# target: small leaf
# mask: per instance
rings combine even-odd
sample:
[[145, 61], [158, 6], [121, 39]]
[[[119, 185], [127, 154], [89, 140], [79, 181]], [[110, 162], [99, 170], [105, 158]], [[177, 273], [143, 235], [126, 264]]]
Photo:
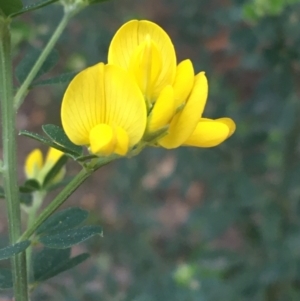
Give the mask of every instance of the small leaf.
[[20, 193], [20, 203], [25, 205], [27, 206], [31, 206], [32, 204], [32, 194], [26, 193]]
[[98, 235], [102, 235], [102, 228], [99, 226], [82, 226], [84, 227], [73, 229], [67, 230], [56, 234], [44, 236], [40, 237], [39, 241], [47, 247], [52, 248], [68, 248], [72, 246], [82, 242], [88, 239], [93, 236]]
[[70, 83], [73, 78], [78, 74], [77, 70], [76, 72], [71, 72], [59, 75], [58, 76], [43, 80], [37, 81], [36, 82], [31, 85], [33, 86], [41, 86], [59, 84], [66, 84]]
[[22, 9], [17, 11], [12, 14], [11, 13], [11, 17], [16, 17], [14, 16], [20, 15], [27, 12], [33, 11], [37, 9], [41, 8], [50, 4], [57, 2], [59, 0], [44, 0], [31, 4], [27, 5]]
[[66, 135], [63, 129], [60, 127], [56, 125], [50, 124], [46, 124], [48, 125], [43, 125], [42, 128], [46, 135], [53, 141], [58, 145], [59, 145], [78, 156], [82, 155], [82, 147], [76, 145], [72, 143]]
[[19, 191], [23, 193], [31, 193], [40, 189], [40, 185], [38, 181], [34, 179], [27, 179], [23, 185], [19, 187]]
[[[42, 136], [36, 133], [30, 132], [26, 130], [23, 130], [19, 132], [19, 135], [25, 136], [31, 138], [40, 142], [50, 147], [56, 148], [57, 149], [63, 152], [67, 155], [74, 159], [78, 156], [78, 154], [75, 155], [74, 152], [71, 151], [62, 146], [55, 143], [49, 139]], [[75, 158], [73, 157], [75, 156]]]
[[49, 171], [46, 175], [44, 180], [43, 183], [43, 187], [46, 187], [47, 185], [47, 184], [51, 183], [51, 182], [60, 171], [62, 168], [66, 163], [68, 159], [68, 157], [64, 155], [59, 158], [59, 159], [55, 164]]
[[50, 272], [51, 274], [52, 270], [52, 269], [56, 269], [59, 264], [68, 260], [70, 256], [71, 252], [71, 248], [63, 249], [54, 249], [44, 248], [43, 250], [39, 252], [34, 254], [33, 259], [33, 273], [34, 281], [41, 281], [50, 278], [45, 275], [49, 273]]
[[70, 254], [70, 249], [54, 249], [45, 248], [38, 256], [37, 258], [34, 258], [34, 281], [39, 282], [44, 281], [57, 275], [74, 267], [78, 265], [84, 261], [89, 258], [89, 254], [85, 253], [79, 255], [73, 258], [69, 258]]
[[6, 259], [11, 257], [16, 254], [23, 252], [30, 244], [30, 241], [28, 240], [26, 240], [4, 248], [2, 249], [0, 249], [0, 260]]
[[11, 15], [12, 14], [17, 11], [21, 10], [23, 6], [22, 1], [20, 0], [0, 0], [0, 10], [7, 16]]
[[12, 288], [13, 286], [12, 273], [10, 269], [0, 269], [0, 290]]
[[[16, 76], [19, 82], [23, 83], [36, 61], [42, 51], [42, 50], [34, 48], [31, 48], [27, 53], [23, 59], [16, 68]], [[36, 76], [35, 78], [37, 78], [51, 70], [57, 62], [59, 57], [57, 51], [53, 50], [46, 59]]]
[[60, 232], [66, 230], [72, 229], [78, 226], [84, 221], [85, 221], [88, 216], [88, 211], [82, 209], [77, 207], [72, 207], [59, 212], [58, 212], [54, 214], [49, 218], [37, 229], [36, 233], [37, 235], [44, 234], [55, 233]]

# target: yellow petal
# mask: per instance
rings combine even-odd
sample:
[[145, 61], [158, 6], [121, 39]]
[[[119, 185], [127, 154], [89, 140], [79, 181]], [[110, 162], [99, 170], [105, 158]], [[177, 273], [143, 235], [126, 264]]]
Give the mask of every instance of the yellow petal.
[[124, 70], [116, 66], [110, 65], [105, 65], [105, 80], [106, 102], [105, 106], [106, 114], [106, 118], [104, 122], [114, 127], [120, 126], [128, 134], [129, 140], [129, 147], [131, 147], [140, 141], [145, 131], [147, 120], [147, 110], [144, 98], [138, 86], [132, 77]]
[[160, 74], [162, 67], [162, 60], [161, 55], [155, 43], [151, 39], [149, 35], [147, 35], [145, 41], [138, 46], [135, 51], [131, 58], [129, 67], [129, 71], [134, 74], [136, 80], [138, 84], [144, 95], [148, 100], [153, 102], [152, 95], [155, 88], [156, 82]]
[[175, 111], [174, 100], [174, 92], [172, 86], [168, 85], [163, 89], [154, 105], [150, 117], [149, 115], [149, 120], [147, 130], [148, 133], [154, 132], [160, 129], [168, 124], [173, 116], [174, 116]]
[[70, 83], [64, 95], [61, 111], [62, 124], [65, 132], [69, 138], [74, 144], [81, 145], [89, 145], [89, 134], [91, 129], [98, 124], [102, 122], [105, 117], [105, 93], [104, 80], [105, 76], [104, 71], [105, 67], [103, 63], [98, 64], [88, 68], [78, 74]]
[[116, 147], [114, 152], [117, 154], [122, 155], [126, 155], [128, 151], [129, 145], [129, 139], [128, 135], [126, 131], [120, 127], [117, 127], [116, 130], [116, 134], [117, 142]]
[[112, 154], [115, 148], [116, 144], [116, 136], [112, 127], [106, 124], [99, 124], [93, 128], [90, 132], [90, 150], [93, 154], [104, 155], [108, 155]]
[[236, 125], [234, 121], [230, 118], [225, 117], [217, 119], [216, 120], [216, 121], [221, 122], [227, 125], [229, 129], [229, 133], [228, 137], [229, 137], [234, 133], [236, 129]]
[[178, 107], [184, 103], [189, 95], [194, 85], [194, 78], [195, 78], [193, 66], [190, 60], [183, 60], [177, 67], [176, 75], [175, 80], [173, 85], [174, 91], [174, 96], [176, 103], [176, 107]]
[[51, 163], [53, 165], [57, 162], [64, 153], [63, 152], [51, 147], [50, 147], [47, 154], [45, 162], [45, 166], [47, 163]]
[[62, 124], [67, 135], [72, 142], [79, 145], [90, 145], [90, 131], [99, 124], [106, 124], [114, 128], [119, 126], [125, 130], [129, 138], [129, 145], [131, 146], [137, 143], [143, 135], [145, 130], [147, 117], [147, 111], [143, 96], [138, 86], [131, 75], [127, 72], [119, 67], [111, 65], [106, 65], [100, 63], [85, 70], [80, 73], [73, 79], [64, 95], [61, 112]]
[[232, 130], [235, 125], [233, 121], [229, 118], [222, 118], [217, 120], [205, 119], [201, 119], [196, 128], [190, 137], [185, 141], [184, 145], [188, 146], [203, 147], [213, 147], [218, 145], [224, 141], [232, 134]]
[[25, 173], [27, 178], [33, 178], [37, 179], [39, 173], [42, 168], [43, 164], [43, 157], [42, 153], [39, 149], [35, 149], [31, 152], [30, 152], [26, 159], [25, 164]]
[[194, 86], [191, 92], [187, 102], [183, 110], [175, 115], [170, 124], [169, 133], [160, 140], [159, 139], [159, 144], [165, 148], [170, 149], [178, 147], [184, 143], [192, 134], [200, 119], [204, 109], [206, 102], [208, 91], [208, 85], [206, 77], [203, 71], [199, 73], [199, 74], [195, 76], [195, 81]]
[[171, 40], [165, 31], [155, 23], [144, 20], [141, 21], [133, 20], [126, 23], [117, 31], [112, 40], [109, 48], [108, 59], [108, 63], [120, 66], [128, 71], [132, 56], [139, 45], [144, 42], [147, 36], [149, 35], [151, 39], [155, 42], [161, 55], [163, 66], [153, 91], [153, 95], [158, 96], [163, 87], [169, 84], [172, 84], [174, 80], [176, 72], [176, 54]]

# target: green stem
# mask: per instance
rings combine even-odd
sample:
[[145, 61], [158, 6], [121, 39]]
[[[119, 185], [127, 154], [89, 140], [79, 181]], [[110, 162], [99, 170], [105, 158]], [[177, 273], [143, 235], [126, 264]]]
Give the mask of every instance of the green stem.
[[76, 12], [77, 11], [71, 10], [65, 10], [63, 17], [57, 27], [47, 44], [40, 55], [29, 73], [17, 92], [14, 99], [14, 105], [16, 109], [18, 109], [22, 103], [24, 98], [28, 92], [30, 86], [35, 77], [45, 61], [48, 56], [54, 47], [57, 41], [61, 35], [63, 31], [67, 25], [70, 19]]
[[[5, 195], [9, 228], [10, 243], [13, 244], [17, 241], [21, 233], [21, 220], [19, 196], [17, 178], [17, 156], [15, 119], [16, 117], [13, 105], [12, 65], [11, 57], [10, 34], [9, 26], [11, 21], [0, 16], [0, 91], [1, 109], [2, 129], [3, 151], [3, 160], [2, 173], [4, 184]], [[28, 301], [27, 281], [26, 260], [25, 252], [24, 252], [13, 257], [12, 258], [13, 279], [15, 298], [16, 301]]]
[[[35, 191], [33, 195], [33, 200], [31, 208], [29, 208], [28, 215], [27, 224], [27, 228], [28, 228], [32, 227], [35, 221], [37, 212], [42, 204], [46, 194], [44, 191]], [[32, 270], [31, 271], [32, 265], [31, 266], [32, 257], [32, 245], [30, 245], [26, 250], [26, 255], [27, 269], [28, 279], [30, 279]]]
[[33, 225], [26, 230], [19, 239], [18, 242], [29, 239], [34, 233], [39, 226], [50, 216], [59, 208], [76, 189], [94, 172], [101, 167], [106, 165], [119, 157], [114, 155], [106, 158], [96, 159], [87, 166], [82, 169], [72, 180], [54, 199], [38, 216], [38, 218], [34, 221]]
[[35, 231], [52, 213], [58, 209], [73, 192], [94, 172], [84, 168], [76, 175], [73, 179], [54, 199], [39, 215], [37, 219], [34, 222], [32, 226], [27, 229], [19, 239], [18, 241], [26, 240], [30, 238]]

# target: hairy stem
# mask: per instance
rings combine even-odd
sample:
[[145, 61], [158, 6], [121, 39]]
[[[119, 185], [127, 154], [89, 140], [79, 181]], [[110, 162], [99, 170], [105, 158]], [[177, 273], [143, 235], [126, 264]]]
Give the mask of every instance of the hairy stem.
[[74, 11], [67, 11], [64, 13], [63, 17], [57, 27], [50, 39], [40, 55], [29, 73], [17, 92], [14, 99], [14, 105], [16, 109], [18, 109], [22, 103], [29, 89], [32, 82], [45, 61], [48, 56], [53, 49], [57, 41], [61, 35], [63, 31], [67, 25], [70, 19], [75, 13]]
[[[10, 36], [9, 25], [11, 20], [0, 17], [0, 91], [1, 111], [2, 131], [3, 153], [3, 157], [2, 174], [4, 182], [4, 187], [8, 220], [10, 243], [13, 244], [17, 241], [21, 233], [21, 220], [19, 196], [17, 178], [17, 160], [16, 133], [15, 122], [16, 116], [13, 104], [12, 66], [11, 55]], [[13, 257], [12, 258], [13, 279], [15, 298], [16, 301], [28, 301], [27, 280], [26, 259], [25, 252], [24, 252]]]

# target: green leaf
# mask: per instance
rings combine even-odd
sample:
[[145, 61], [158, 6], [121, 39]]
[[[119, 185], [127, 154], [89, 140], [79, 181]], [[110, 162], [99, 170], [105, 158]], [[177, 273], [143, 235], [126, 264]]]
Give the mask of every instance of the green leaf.
[[0, 0], [0, 10], [7, 16], [11, 15], [12, 14], [17, 11], [21, 10], [23, 6], [22, 1], [20, 0]]
[[38, 9], [56, 2], [59, 0], [43, 0], [32, 4], [27, 5], [22, 9], [17, 11], [12, 14], [11, 13], [11, 17], [14, 17], [21, 14], [36, 10], [37, 9]]
[[[16, 68], [16, 76], [19, 82], [23, 83], [26, 78], [28, 74], [31, 70], [37, 59], [42, 51], [42, 50], [34, 48], [31, 48]], [[36, 76], [35, 78], [37, 78], [51, 70], [57, 62], [59, 57], [57, 51], [53, 50], [46, 59]]]
[[40, 135], [36, 133], [30, 132], [26, 130], [23, 130], [19, 132], [19, 135], [25, 136], [31, 138], [40, 142], [50, 147], [56, 148], [57, 149], [61, 151], [67, 153], [65, 154], [71, 157], [71, 158], [76, 159], [77, 156], [78, 158], [78, 153], [74, 154], [74, 152], [62, 146], [57, 144], [49, 139]]
[[49, 278], [51, 277], [46, 277], [46, 274], [52, 270], [52, 269], [57, 267], [61, 262], [65, 262], [66, 261], [70, 258], [71, 250], [70, 248], [62, 249], [54, 249], [44, 248], [43, 250], [33, 255], [33, 273], [34, 281], [41, 281]]
[[20, 193], [20, 203], [25, 205], [27, 206], [31, 206], [32, 204], [32, 194], [26, 193]]
[[14, 255], [24, 251], [30, 244], [30, 241], [28, 240], [26, 240], [4, 248], [2, 249], [0, 249], [0, 260], [3, 260], [11, 257]]
[[59, 75], [58, 76], [43, 80], [37, 81], [35, 83], [34, 82], [32, 86], [41, 86], [59, 84], [66, 84], [70, 83], [73, 78], [78, 74], [77, 70], [76, 72], [71, 72]]
[[78, 146], [72, 143], [66, 135], [63, 129], [60, 127], [56, 125], [50, 124], [46, 124], [48, 125], [43, 125], [42, 128], [46, 135], [58, 145], [59, 145], [66, 149], [71, 153], [73, 153], [78, 156], [82, 155], [82, 151], [83, 151], [81, 146]]
[[[19, 195], [20, 199], [20, 203], [30, 206], [28, 205], [31, 205], [32, 201], [32, 195], [30, 194], [27, 193], [29, 192], [23, 193], [21, 190]], [[0, 198], [5, 198], [5, 195], [4, 190], [0, 185]]]
[[77, 207], [72, 207], [61, 211], [54, 214], [50, 217], [37, 229], [36, 233], [37, 235], [44, 234], [55, 233], [60, 232], [66, 230], [72, 229], [78, 226], [84, 221], [85, 221], [88, 216], [88, 211], [82, 209]]
[[55, 164], [49, 171], [46, 175], [44, 180], [43, 183], [43, 187], [46, 187], [55, 177], [60, 171], [62, 168], [66, 163], [68, 159], [68, 157], [64, 155], [60, 157], [60, 158]]
[[44, 248], [41, 252], [34, 256], [33, 263], [34, 261], [33, 267], [34, 281], [39, 282], [44, 281], [57, 275], [76, 266], [86, 260], [89, 256], [89, 254], [85, 253], [79, 255], [73, 258], [69, 258], [70, 256], [70, 248], [66, 249], [56, 249]]
[[10, 269], [0, 269], [0, 290], [12, 288], [13, 286], [12, 273]]
[[52, 248], [68, 248], [72, 246], [80, 243], [88, 239], [93, 236], [97, 235], [101, 235], [103, 234], [102, 229], [100, 226], [83, 226], [83, 227], [64, 231], [54, 234], [40, 237], [39, 241], [47, 247]]
[[27, 179], [23, 185], [19, 187], [19, 191], [23, 193], [31, 193], [40, 189], [41, 188], [39, 182], [37, 180], [33, 179]]

